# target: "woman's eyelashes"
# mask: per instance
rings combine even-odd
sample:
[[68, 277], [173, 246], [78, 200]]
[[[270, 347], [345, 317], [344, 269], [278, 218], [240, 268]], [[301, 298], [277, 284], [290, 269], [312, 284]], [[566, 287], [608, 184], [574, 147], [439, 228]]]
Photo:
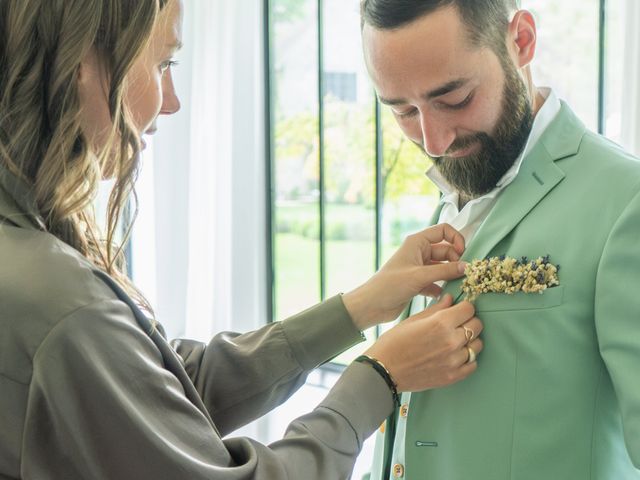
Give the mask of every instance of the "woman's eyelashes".
[[178, 65], [179, 65], [179, 62], [172, 59], [162, 62], [160, 65], [160, 71], [163, 73], [169, 69]]

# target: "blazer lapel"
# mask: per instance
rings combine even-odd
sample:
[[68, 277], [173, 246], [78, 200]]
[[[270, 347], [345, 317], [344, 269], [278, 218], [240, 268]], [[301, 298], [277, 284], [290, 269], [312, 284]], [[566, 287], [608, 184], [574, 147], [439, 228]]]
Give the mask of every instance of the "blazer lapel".
[[[515, 228], [539, 202], [561, 182], [565, 175], [555, 161], [576, 154], [586, 128], [563, 101], [560, 112], [525, 159], [516, 179], [500, 194], [496, 203], [463, 254], [462, 260], [469, 262], [475, 259], [481, 259], [489, 255], [493, 248]], [[463, 279], [447, 283], [443, 293], [450, 293], [457, 301], [462, 296], [461, 286]]]

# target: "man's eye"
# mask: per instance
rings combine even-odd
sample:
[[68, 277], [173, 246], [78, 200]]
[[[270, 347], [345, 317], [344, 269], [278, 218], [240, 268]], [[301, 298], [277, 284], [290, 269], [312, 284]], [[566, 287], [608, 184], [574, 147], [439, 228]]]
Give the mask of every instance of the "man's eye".
[[414, 116], [417, 115], [418, 111], [415, 107], [411, 109], [403, 112], [399, 112], [394, 110], [394, 114], [399, 118], [409, 118]]
[[464, 108], [468, 105], [469, 105], [473, 98], [473, 93], [470, 93], [463, 101], [457, 104], [452, 105], [444, 104], [444, 107], [451, 110], [459, 110]]

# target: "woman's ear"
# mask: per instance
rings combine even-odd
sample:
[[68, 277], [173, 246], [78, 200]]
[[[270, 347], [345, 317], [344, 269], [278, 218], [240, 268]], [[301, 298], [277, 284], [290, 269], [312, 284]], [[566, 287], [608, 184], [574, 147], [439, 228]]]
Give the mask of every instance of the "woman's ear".
[[523, 68], [530, 64], [534, 57], [537, 43], [537, 31], [534, 17], [529, 11], [521, 10], [514, 14], [514, 16], [509, 25], [508, 36], [508, 47], [514, 58], [517, 68]]
[[100, 72], [98, 56], [94, 47], [91, 47], [84, 56], [80, 63], [78, 71], [78, 82], [85, 85], [96, 82], [99, 78], [99, 72]]

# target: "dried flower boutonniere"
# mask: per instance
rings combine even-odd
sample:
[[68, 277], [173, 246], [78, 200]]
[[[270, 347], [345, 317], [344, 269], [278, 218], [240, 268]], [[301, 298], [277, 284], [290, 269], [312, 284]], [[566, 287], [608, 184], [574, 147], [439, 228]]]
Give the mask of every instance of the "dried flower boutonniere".
[[558, 273], [561, 266], [550, 263], [548, 255], [531, 261], [524, 257], [517, 259], [503, 255], [499, 257], [488, 257], [483, 260], [475, 260], [468, 264], [465, 273], [466, 277], [463, 283], [462, 287], [466, 300], [473, 301], [482, 293], [502, 293], [511, 294], [521, 291], [527, 293], [543, 293], [547, 288], [559, 285]]

